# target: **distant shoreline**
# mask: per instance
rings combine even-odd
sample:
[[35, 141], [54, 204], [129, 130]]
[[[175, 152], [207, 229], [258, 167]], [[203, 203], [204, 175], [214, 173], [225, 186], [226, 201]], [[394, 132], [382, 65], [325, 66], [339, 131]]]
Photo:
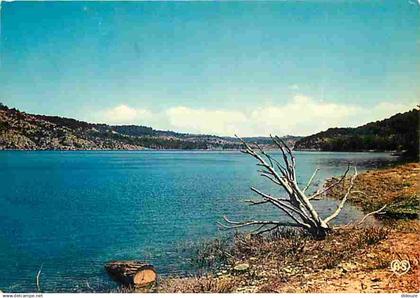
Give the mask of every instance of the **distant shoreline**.
[[[145, 151], [149, 150], [162, 151], [239, 151], [242, 147], [242, 140], [234, 137], [224, 137], [212, 135], [199, 135], [157, 130], [150, 127], [134, 125], [119, 125], [95, 124], [57, 116], [50, 116], [29, 114], [0, 104], [0, 150], [51, 151]], [[387, 119], [369, 123], [356, 128], [331, 128], [325, 131], [305, 137], [286, 135], [280, 138], [290, 147], [302, 152], [385, 152], [393, 154], [414, 157], [418, 155], [418, 147], [417, 136], [418, 110], [414, 110], [401, 114], [397, 114]], [[271, 137], [242, 137], [249, 144], [257, 144], [267, 151], [272, 151], [276, 149]]]
[[[106, 151], [119, 152], [139, 151], [140, 152], [146, 151], [147, 152], [174, 152], [178, 151], [189, 152], [193, 151], [202, 152], [241, 152], [241, 149], [151, 149], [147, 148], [141, 149], [103, 149], [99, 148], [87, 149], [82, 149], [0, 149], [0, 151], [34, 152], [90, 152], [102, 152]], [[374, 150], [354, 151], [327, 151], [312, 149], [301, 149], [299, 150], [292, 150], [295, 152], [308, 152], [331, 153], [387, 153], [391, 154], [395, 156], [399, 156], [403, 154], [403, 152], [395, 151], [378, 151]], [[275, 152], [280, 150], [274, 149], [265, 149], [264, 151]]]

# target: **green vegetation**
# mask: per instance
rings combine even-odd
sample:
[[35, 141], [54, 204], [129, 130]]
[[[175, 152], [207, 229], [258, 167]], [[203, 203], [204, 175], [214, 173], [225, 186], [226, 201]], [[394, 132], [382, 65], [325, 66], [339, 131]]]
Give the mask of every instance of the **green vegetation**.
[[373, 122], [367, 124], [356, 128], [331, 128], [325, 131], [303, 138], [295, 143], [295, 149], [300, 150], [340, 151], [395, 151], [404, 152], [406, 156], [418, 157], [419, 143], [419, 109], [414, 109], [408, 112], [397, 114], [385, 120]]
[[399, 197], [391, 204], [385, 209], [385, 213], [387, 217], [397, 219], [417, 219], [419, 215], [420, 211], [420, 203], [417, 196], [412, 195], [410, 196], [403, 196]]

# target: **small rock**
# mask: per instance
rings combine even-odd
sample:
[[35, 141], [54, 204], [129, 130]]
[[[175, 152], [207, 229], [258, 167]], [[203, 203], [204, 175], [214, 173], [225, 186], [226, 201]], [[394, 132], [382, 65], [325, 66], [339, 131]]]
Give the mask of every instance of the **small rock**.
[[235, 265], [233, 269], [236, 271], [240, 272], [244, 272], [249, 270], [249, 266], [250, 267], [248, 263], [240, 263], [236, 265]]
[[288, 267], [284, 267], [286, 268], [283, 268], [283, 272], [284, 271], [287, 273], [291, 273], [292, 271], [292, 269]]
[[346, 264], [342, 264], [341, 266], [343, 273], [346, 273], [358, 267], [354, 264], [348, 263], [344, 263]]

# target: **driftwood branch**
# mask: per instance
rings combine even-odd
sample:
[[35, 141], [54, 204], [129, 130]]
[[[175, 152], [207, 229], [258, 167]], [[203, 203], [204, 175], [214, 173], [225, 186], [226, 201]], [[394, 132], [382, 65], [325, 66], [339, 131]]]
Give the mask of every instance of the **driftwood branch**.
[[348, 165], [347, 169], [340, 179], [337, 181], [333, 183], [332, 183], [328, 186], [319, 191], [318, 191], [314, 194], [309, 197], [309, 199], [315, 199], [315, 198], [324, 194], [335, 187], [343, 182], [344, 182], [345, 178], [346, 178], [348, 173], [350, 169], [350, 165]]
[[284, 226], [295, 227], [299, 227], [300, 225], [289, 222], [272, 221], [252, 220], [243, 222], [241, 221], [233, 221], [224, 216], [224, 220], [230, 225], [226, 225], [219, 222], [218, 223], [222, 228], [227, 229], [235, 229], [249, 226], [258, 225], [274, 225], [278, 227]]
[[362, 224], [367, 218], [373, 215], [381, 213], [387, 206], [388, 205], [384, 205], [384, 206], [377, 210], [369, 213], [364, 216], [357, 224], [358, 225]]
[[369, 217], [376, 214], [381, 214], [383, 210], [388, 206], [386, 205], [385, 205], [379, 209], [369, 213], [364, 216], [361, 220], [356, 223], [357, 222], [351, 222], [343, 226], [337, 227], [334, 229], [345, 229], [347, 228], [356, 226], [361, 224]]
[[323, 194], [334, 187], [344, 182], [350, 169], [350, 165], [339, 180], [309, 196], [305, 194], [311, 185], [319, 169], [316, 169], [303, 189], [302, 190], [298, 184], [296, 177], [296, 159], [293, 152], [285, 142], [280, 138], [276, 136], [270, 136], [273, 142], [281, 152], [282, 162], [281, 162], [269, 154], [258, 144], [254, 144], [254, 148], [239, 137], [237, 138], [242, 141], [243, 147], [242, 152], [251, 156], [258, 161], [257, 165], [262, 176], [277, 185], [286, 192], [286, 197], [278, 198], [251, 187], [251, 190], [261, 197], [261, 200], [247, 200], [246, 202], [253, 206], [260, 205], [270, 204], [288, 216], [291, 221], [269, 221], [261, 220], [239, 221], [233, 221], [224, 216], [225, 224], [219, 223], [220, 227], [224, 229], [233, 229], [254, 226], [257, 228], [252, 232], [258, 233], [262, 233], [270, 231], [281, 226], [296, 227], [304, 228], [313, 235], [320, 238], [324, 238], [330, 229], [329, 222], [336, 217], [342, 210], [346, 201], [350, 194], [358, 171], [354, 168], [355, 173], [351, 179], [350, 185], [336, 210], [326, 219], [322, 219], [310, 201], [315, 200]]
[[41, 292], [40, 277], [40, 275], [42, 270], [43, 264], [41, 264], [40, 268], [37, 273], [36, 277], [36, 281], [37, 291], [40, 292]]
[[336, 210], [328, 217], [324, 220], [327, 223], [337, 217], [343, 208], [346, 201], [353, 187], [355, 179], [356, 178], [358, 173], [356, 168], [354, 168], [354, 174], [350, 180], [350, 184], [345, 194]]
[[92, 291], [94, 291], [94, 290], [90, 285], [87, 279], [86, 282], [85, 282], [88, 289]]
[[307, 184], [303, 190], [303, 193], [307, 192], [306, 191], [310, 186], [311, 185], [314, 178], [318, 172], [319, 170], [319, 168], [317, 168], [312, 175], [307, 183]]

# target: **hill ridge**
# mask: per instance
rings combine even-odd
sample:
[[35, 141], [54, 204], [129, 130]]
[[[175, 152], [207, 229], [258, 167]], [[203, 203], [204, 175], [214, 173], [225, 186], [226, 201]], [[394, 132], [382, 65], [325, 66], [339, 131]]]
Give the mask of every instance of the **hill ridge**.
[[[110, 125], [98, 123], [91, 123], [70, 118], [56, 116], [38, 115], [22, 112], [14, 108], [10, 108], [0, 103], [0, 150], [103, 150], [133, 150], [156, 149], [169, 149], [190, 150], [194, 149], [207, 150], [224, 150], [241, 149], [241, 141], [232, 137], [221, 137], [213, 135], [180, 133], [171, 131], [157, 130], [147, 126], [135, 125]], [[271, 143], [269, 137], [255, 137], [244, 139], [266, 146]], [[288, 136], [283, 138], [292, 146], [299, 137]]]
[[330, 128], [324, 131], [302, 138], [295, 143], [295, 150], [341, 151], [402, 151], [411, 156], [418, 156], [419, 148], [419, 126], [420, 112], [418, 108], [416, 108], [404, 113], [398, 113], [388, 118], [372, 122], [353, 128]]

